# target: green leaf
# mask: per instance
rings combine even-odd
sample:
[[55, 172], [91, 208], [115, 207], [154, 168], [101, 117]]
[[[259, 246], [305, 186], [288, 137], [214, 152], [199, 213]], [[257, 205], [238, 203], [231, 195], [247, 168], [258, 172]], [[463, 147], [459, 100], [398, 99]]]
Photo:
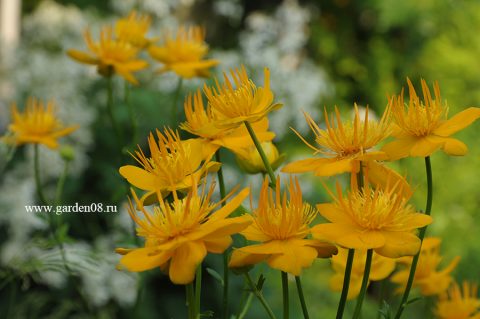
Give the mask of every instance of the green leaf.
[[383, 299], [381, 307], [378, 311], [383, 319], [391, 319], [392, 317], [392, 311], [390, 305], [384, 300]]
[[207, 266], [206, 270], [210, 275], [220, 283], [222, 287], [224, 286], [224, 282], [223, 278], [218, 272], [211, 268], [208, 268]]

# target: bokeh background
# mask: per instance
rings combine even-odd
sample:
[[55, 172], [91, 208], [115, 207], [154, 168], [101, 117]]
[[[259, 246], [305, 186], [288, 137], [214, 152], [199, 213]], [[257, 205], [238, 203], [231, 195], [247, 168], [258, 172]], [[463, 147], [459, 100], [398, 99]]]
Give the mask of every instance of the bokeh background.
[[[118, 167], [133, 162], [126, 152], [119, 154], [113, 143], [114, 133], [98, 116], [106, 102], [105, 83], [92, 68], [77, 64], [65, 55], [68, 48], [84, 49], [82, 33], [87, 26], [95, 35], [103, 24], [108, 24], [136, 9], [152, 16], [151, 36], [160, 36], [165, 29], [173, 29], [182, 24], [200, 24], [206, 27], [211, 56], [221, 61], [215, 74], [244, 63], [255, 79], [262, 81], [264, 65], [271, 69], [273, 90], [284, 107], [270, 116], [271, 128], [277, 135], [275, 142], [288, 161], [309, 156], [310, 152], [288, 127], [294, 127], [303, 134], [309, 134], [302, 112], [307, 111], [321, 123], [323, 108], [332, 109], [335, 104], [347, 115], [355, 102], [382, 114], [389, 95], [400, 93], [408, 77], [418, 86], [422, 77], [431, 85], [437, 80], [452, 114], [471, 106], [480, 106], [480, 2], [456, 0], [370, 0], [366, 1], [264, 0], [135, 0], [109, 1], [81, 0], [23, 0], [18, 15], [6, 15], [3, 0], [1, 21], [2, 38], [0, 68], [0, 136], [5, 132], [10, 120], [9, 105], [15, 101], [21, 106], [28, 96], [56, 100], [64, 123], [78, 123], [81, 128], [65, 141], [75, 149], [75, 156], [65, 190], [65, 203], [118, 205], [118, 214], [64, 214], [67, 259], [78, 276], [73, 283], [62, 270], [59, 250], [51, 247], [45, 220], [25, 211], [25, 205], [36, 204], [33, 171], [33, 149], [28, 146], [19, 148], [10, 162], [6, 163], [8, 147], [0, 145], [0, 317], [17, 318], [185, 318], [184, 287], [172, 285], [160, 271], [151, 271], [140, 275], [116, 271], [115, 247], [135, 244], [132, 234], [132, 223], [125, 209], [127, 186], [118, 173]], [[456, 135], [469, 146], [469, 155], [457, 159], [437, 152], [432, 158], [434, 177], [433, 223], [427, 234], [441, 237], [445, 265], [457, 254], [462, 259], [453, 276], [458, 279], [480, 280], [480, 174], [479, 122]], [[141, 145], [145, 143], [148, 132], [171, 124], [169, 111], [177, 81], [174, 74], [155, 75], [151, 69], [139, 74], [141, 85], [133, 89], [131, 97], [140, 126]], [[313, 318], [334, 318], [339, 296], [328, 289], [328, 279], [332, 272], [328, 261], [318, 260], [304, 275], [303, 280], [307, 303]], [[425, 173], [422, 159], [406, 159], [391, 165], [405, 175], [417, 189], [412, 202], [421, 210], [425, 204]], [[59, 153], [42, 148], [41, 161], [46, 194], [54, 194], [56, 180], [64, 169]], [[265, 296], [279, 314], [281, 307], [280, 275], [260, 265], [253, 274], [266, 273]], [[202, 310], [220, 310], [221, 290], [219, 283], [205, 272]], [[236, 167], [233, 155], [226, 156], [225, 170], [227, 189], [240, 182], [245, 185], [258, 184], [260, 176], [245, 177]], [[328, 200], [319, 180], [306, 173], [300, 180], [307, 199], [313, 204]], [[376, 318], [379, 286], [372, 284], [365, 308], [365, 318]], [[231, 304], [234, 310], [243, 289], [241, 277], [233, 280]], [[422, 318], [423, 302], [416, 302], [407, 309], [404, 318]], [[291, 284], [291, 318], [301, 318], [298, 298]], [[79, 306], [75, 286], [85, 294], [91, 311], [85, 314]], [[204, 80], [184, 81], [183, 95], [196, 90]], [[254, 299], [247, 318], [263, 318], [263, 311]], [[204, 267], [221, 269], [221, 256], [208, 256]], [[127, 126], [129, 122], [125, 107], [118, 107], [118, 119]], [[387, 299], [394, 309], [398, 304], [398, 296], [391, 294]], [[121, 103], [122, 81], [116, 83], [117, 101]], [[17, 27], [18, 32], [6, 31], [7, 25]], [[140, 295], [137, 290], [140, 281], [145, 287]]]

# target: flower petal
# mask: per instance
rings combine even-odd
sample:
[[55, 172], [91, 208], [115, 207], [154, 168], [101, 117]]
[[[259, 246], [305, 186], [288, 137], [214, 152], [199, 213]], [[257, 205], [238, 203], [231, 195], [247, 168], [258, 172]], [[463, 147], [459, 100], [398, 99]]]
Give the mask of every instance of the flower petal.
[[406, 179], [396, 172], [385, 165], [375, 161], [369, 161], [364, 163], [368, 180], [374, 185], [382, 189], [386, 189], [388, 185], [398, 185], [397, 187], [398, 191], [402, 193], [405, 198], [409, 198], [412, 196], [413, 192], [411, 188]]
[[209, 220], [215, 220], [224, 219], [232, 213], [236, 208], [240, 206], [244, 199], [249, 195], [250, 190], [247, 186], [247, 188], [245, 188], [241, 191], [233, 198], [220, 209], [214, 213], [210, 216]]
[[377, 281], [382, 280], [388, 277], [395, 269], [396, 264], [396, 260], [391, 258], [384, 257], [374, 253], [373, 258], [370, 275], [369, 279], [373, 281]]
[[132, 272], [139, 272], [149, 270], [153, 268], [158, 267], [165, 263], [172, 255], [172, 251], [160, 251], [154, 247], [147, 248], [141, 248], [135, 249], [129, 252], [121, 258], [119, 266], [124, 267], [128, 270]]
[[150, 191], [154, 190], [157, 188], [155, 175], [152, 174], [141, 168], [131, 165], [128, 165], [120, 167], [119, 172], [130, 184], [143, 190]]
[[267, 260], [268, 265], [273, 268], [289, 273], [296, 276], [300, 276], [303, 268], [306, 268], [310, 267], [317, 256], [317, 251], [314, 247], [304, 246], [300, 242], [293, 240], [287, 240], [282, 242], [282, 253], [278, 254], [272, 254]]
[[301, 173], [315, 170], [320, 166], [324, 165], [327, 163], [331, 162], [331, 159], [323, 158], [309, 158], [311, 159], [307, 159], [295, 161], [288, 164], [283, 167], [281, 171], [285, 173]]
[[203, 242], [195, 241], [188, 241], [182, 245], [177, 248], [172, 256], [169, 269], [169, 276], [172, 282], [176, 284], [187, 284], [193, 281], [195, 276], [195, 272], [197, 268], [201, 263], [205, 257], [207, 253], [206, 247]]
[[243, 251], [239, 249], [235, 249], [232, 254], [229, 264], [230, 269], [231, 268], [237, 268], [255, 264], [259, 263], [266, 259], [268, 256], [268, 254], [253, 254], [246, 252]]
[[354, 225], [352, 221], [347, 214], [336, 205], [331, 203], [326, 203], [322, 204], [317, 204], [316, 207], [320, 214], [321, 215], [329, 221], [333, 223], [349, 224], [353, 226]]
[[404, 217], [402, 223], [389, 227], [385, 227], [384, 230], [389, 231], [401, 231], [399, 232], [409, 231], [422, 227], [426, 226], [432, 223], [434, 219], [430, 216], [422, 213], [413, 213]]
[[410, 150], [410, 156], [415, 157], [425, 157], [429, 156], [437, 150], [442, 147], [445, 142], [445, 139], [440, 137], [430, 135], [422, 138], [417, 139], [414, 145]]
[[465, 155], [468, 151], [468, 149], [466, 145], [462, 142], [456, 139], [452, 138], [447, 138], [443, 147], [443, 151], [448, 154], [450, 155], [457, 156], [461, 156]]
[[307, 244], [305, 245], [315, 248], [317, 252], [317, 258], [328, 258], [338, 253], [338, 251], [337, 247], [329, 243], [317, 240], [309, 239]]
[[321, 224], [314, 226], [311, 230], [313, 237], [322, 240], [330, 241], [346, 248], [363, 249], [368, 249], [381, 247], [386, 243], [383, 235], [381, 232], [364, 230], [357, 228], [356, 226], [347, 224], [328, 223], [326, 224]]
[[204, 239], [203, 241], [205, 245], [208, 252], [213, 253], [219, 254], [224, 252], [231, 244], [232, 240], [231, 236], [223, 236], [221, 237], [211, 237], [208, 239]]
[[451, 135], [461, 130], [470, 125], [480, 117], [480, 108], [475, 107], [471, 107], [458, 113], [451, 118], [444, 122], [432, 132], [437, 135], [446, 137]]
[[353, 167], [352, 164], [353, 159], [347, 158], [349, 159], [330, 159], [330, 161], [324, 165], [318, 166], [315, 171], [315, 175], [318, 176], [331, 176], [342, 173], [347, 172], [351, 172]]
[[420, 246], [420, 240], [417, 236], [410, 232], [396, 232], [382, 231], [385, 239], [385, 245], [382, 247], [374, 249], [378, 254], [387, 257], [392, 258], [396, 258], [404, 256], [412, 256], [419, 252]]
[[[361, 276], [355, 276], [353, 273], [350, 278], [349, 288], [347, 298], [347, 300], [351, 300], [357, 297], [360, 292], [361, 288], [362, 278]], [[344, 273], [336, 273], [330, 278], [329, 285], [331, 289], [331, 290], [341, 292], [343, 288], [344, 277]]]
[[416, 144], [416, 139], [412, 137], [408, 137], [404, 138], [401, 138], [388, 143], [382, 147], [382, 151], [386, 152], [389, 158], [389, 160], [393, 161], [409, 156], [410, 150]]
[[88, 64], [95, 65], [99, 63], [99, 60], [94, 56], [84, 52], [72, 49], [67, 51], [67, 55], [73, 59], [85, 64]]

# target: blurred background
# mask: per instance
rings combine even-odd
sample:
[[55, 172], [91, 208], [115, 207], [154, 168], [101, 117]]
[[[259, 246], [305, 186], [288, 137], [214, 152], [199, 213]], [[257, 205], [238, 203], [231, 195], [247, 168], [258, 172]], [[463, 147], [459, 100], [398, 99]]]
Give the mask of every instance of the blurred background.
[[[306, 136], [310, 135], [301, 110], [305, 110], [321, 123], [324, 106], [330, 111], [336, 105], [347, 115], [355, 102], [382, 114], [389, 95], [400, 93], [408, 76], [418, 88], [422, 77], [431, 85], [437, 80], [452, 115], [470, 106], [480, 106], [480, 2], [456, 0], [370, 0], [366, 1], [264, 0], [138, 0], [106, 1], [84, 0], [0, 0], [0, 135], [4, 134], [10, 121], [10, 104], [15, 101], [22, 107], [28, 96], [56, 100], [63, 122], [80, 124], [80, 129], [64, 141], [74, 148], [75, 156], [65, 187], [64, 203], [117, 205], [119, 212], [107, 214], [62, 214], [67, 258], [77, 276], [73, 281], [62, 270], [59, 252], [49, 241], [46, 220], [25, 211], [25, 205], [36, 204], [33, 170], [33, 149], [28, 146], [19, 148], [7, 164], [8, 147], [0, 145], [0, 313], [8, 318], [185, 318], [184, 287], [172, 285], [158, 269], [138, 275], [114, 270], [119, 258], [114, 252], [115, 247], [134, 246], [133, 226], [125, 207], [127, 187], [118, 172], [119, 166], [134, 163], [127, 151], [134, 149], [128, 145], [120, 155], [114, 145], [115, 134], [99, 120], [99, 112], [106, 104], [105, 83], [93, 68], [78, 64], [65, 55], [67, 48], [85, 49], [82, 32], [88, 27], [96, 35], [103, 24], [111, 24], [134, 9], [152, 16], [151, 36], [156, 37], [183, 24], [205, 25], [212, 56], [221, 61], [214, 74], [244, 63], [255, 80], [263, 81], [263, 66], [271, 68], [271, 86], [283, 108], [270, 116], [270, 127], [277, 135], [275, 142], [288, 161], [310, 156], [312, 152], [289, 130], [290, 125]], [[480, 224], [477, 220], [480, 208], [480, 170], [479, 122], [456, 135], [469, 146], [469, 155], [455, 159], [437, 151], [432, 158], [434, 181], [433, 223], [427, 234], [441, 237], [445, 265], [459, 254], [461, 261], [454, 273], [455, 279], [480, 281]], [[171, 124], [169, 111], [177, 81], [175, 74], [157, 75], [150, 69], [137, 74], [141, 85], [132, 89], [131, 98], [139, 124], [141, 146], [145, 144], [148, 132]], [[331, 318], [335, 316], [339, 295], [328, 290], [328, 279], [332, 273], [329, 261], [319, 260], [304, 275], [304, 291], [313, 318]], [[406, 159], [390, 165], [406, 176], [417, 190], [412, 201], [419, 210], [424, 208], [426, 193], [424, 168], [422, 159]], [[63, 171], [63, 164], [59, 154], [42, 147], [40, 158], [46, 194], [55, 193], [55, 182]], [[280, 275], [260, 265], [253, 274], [266, 273], [264, 294], [278, 314], [281, 308]], [[205, 271], [202, 310], [219, 313], [222, 289], [218, 282]], [[226, 186], [230, 189], [240, 181], [243, 185], [259, 184], [260, 175], [245, 177], [236, 167], [234, 157], [226, 152]], [[306, 197], [312, 204], [329, 200], [318, 179], [305, 173], [300, 179]], [[372, 284], [365, 308], [367, 318], [376, 318], [378, 286]], [[231, 306], [233, 311], [243, 290], [242, 277], [232, 280]], [[416, 302], [406, 310], [404, 318], [421, 318], [422, 302]], [[292, 318], [301, 318], [299, 303], [292, 283], [291, 296]], [[184, 80], [183, 96], [203, 85], [204, 80]], [[246, 318], [263, 318], [263, 310], [255, 299]], [[208, 256], [204, 267], [221, 269], [221, 256]], [[118, 120], [125, 125], [129, 123], [125, 107], [118, 107]], [[88, 312], [80, 306], [76, 293], [78, 289], [85, 295]], [[123, 82], [115, 82], [116, 99], [120, 104]], [[394, 309], [398, 304], [398, 296], [391, 294], [387, 299]], [[146, 286], [140, 294], [136, 291], [140, 281]], [[348, 317], [354, 304], [346, 305]]]

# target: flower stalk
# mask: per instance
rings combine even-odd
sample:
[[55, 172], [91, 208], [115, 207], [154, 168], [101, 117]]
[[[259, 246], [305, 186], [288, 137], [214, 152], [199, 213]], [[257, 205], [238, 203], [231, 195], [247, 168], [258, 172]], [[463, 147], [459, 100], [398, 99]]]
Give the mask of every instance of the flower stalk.
[[[408, 301], [410, 291], [412, 287], [414, 279], [419, 257], [421, 252], [421, 246], [423, 242], [427, 228], [427, 226], [420, 229], [419, 236], [421, 243], [419, 251], [413, 258], [408, 279], [406, 287], [400, 304], [396, 314], [394, 318], [397, 319], [401, 318], [402, 313], [406, 306]], [[425, 214], [430, 216], [431, 210], [433, 198], [433, 180], [432, 173], [430, 156], [425, 157], [425, 162], [427, 181], [427, 198]]]
[[244, 121], [245, 125], [253, 141], [255, 146], [257, 149], [264, 164], [270, 179], [270, 185], [274, 190], [275, 186], [275, 182], [276, 180], [274, 172], [262, 147], [260, 142], [257, 137], [251, 125], [248, 121]]
[[351, 274], [353, 263], [355, 251], [354, 249], [349, 249], [347, 259], [345, 271], [343, 284], [341, 296], [337, 311], [336, 319], [342, 319], [345, 307], [348, 294], [349, 287]]
[[177, 107], [178, 101], [182, 87], [183, 82], [183, 78], [181, 77], [179, 77], [179, 78], [176, 89], [175, 90], [173, 102], [172, 107], [172, 125], [176, 126], [178, 123], [178, 112]]
[[295, 276], [295, 278], [298, 294], [300, 301], [302, 309], [303, 314], [305, 319], [309, 319], [308, 308], [307, 308], [303, 292], [300, 276]]
[[247, 282], [250, 288], [253, 293], [258, 299], [264, 308], [267, 313], [269, 318], [272, 319], [276, 319], [276, 318], [272, 310], [265, 299], [262, 293], [258, 289], [252, 280], [252, 279], [248, 272], [247, 271], [244, 275]]
[[361, 286], [361, 288], [360, 292], [354, 312], [353, 319], [355, 319], [360, 318], [361, 310], [364, 298], [366, 293], [370, 272], [372, 261], [373, 253], [373, 249], [369, 249], [367, 252], [365, 268]]
[[118, 140], [120, 143], [121, 139], [121, 132], [117, 122], [116, 122], [113, 111], [113, 77], [108, 75], [107, 80], [107, 110], [110, 121], [115, 132]]
[[288, 275], [286, 272], [282, 271], [281, 273], [282, 285], [283, 306], [283, 317], [284, 319], [288, 319], [289, 317], [289, 303], [288, 284]]

